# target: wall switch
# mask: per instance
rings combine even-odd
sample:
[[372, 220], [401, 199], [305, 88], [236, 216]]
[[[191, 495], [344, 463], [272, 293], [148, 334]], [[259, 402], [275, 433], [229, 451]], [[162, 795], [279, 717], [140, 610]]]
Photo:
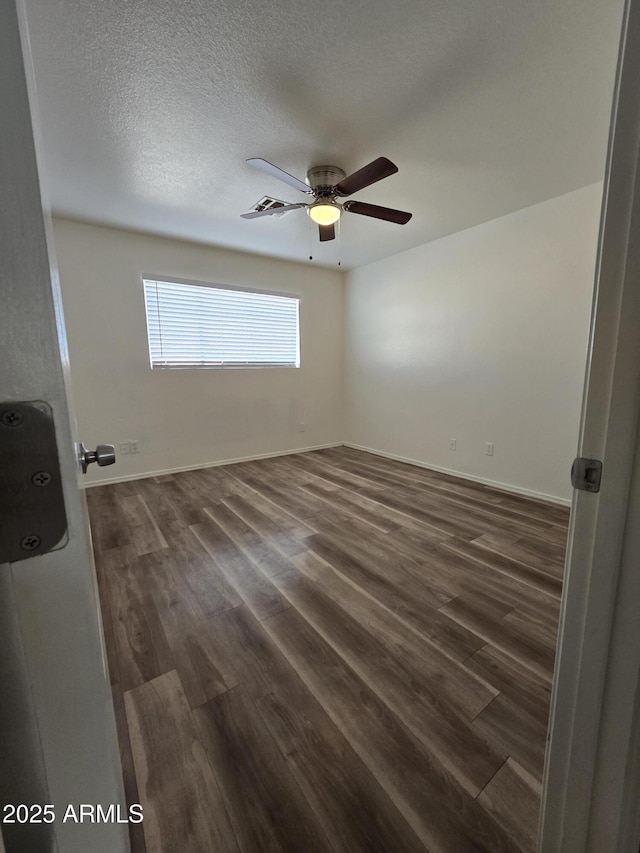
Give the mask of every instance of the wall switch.
[[301, 421], [298, 425], [298, 430], [301, 432], [305, 432], [306, 430], [306, 423], [302, 422]]
[[129, 442], [130, 449], [130, 453], [138, 453], [139, 451], [139, 444], [138, 440], [133, 440]]
[[494, 454], [494, 444], [492, 443], [487, 442], [486, 445], [486, 455], [491, 456], [495, 455]]
[[449, 440], [449, 450], [452, 451], [456, 451], [457, 447], [457, 444], [456, 439], [452, 438], [450, 439]]
[[127, 441], [123, 441], [125, 442], [120, 442], [118, 446], [120, 454], [128, 454], [131, 452], [130, 443]]

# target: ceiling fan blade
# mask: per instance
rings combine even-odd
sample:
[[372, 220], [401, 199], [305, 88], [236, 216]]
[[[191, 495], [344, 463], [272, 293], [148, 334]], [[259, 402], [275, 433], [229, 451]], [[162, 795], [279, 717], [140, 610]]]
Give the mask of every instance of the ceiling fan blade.
[[328, 225], [319, 225], [319, 238], [321, 242], [333, 240], [335, 239], [335, 226], [333, 223]]
[[312, 192], [309, 186], [302, 181], [269, 162], [261, 158], [250, 158], [245, 161], [255, 168], [286, 183], [299, 191], [309, 194]]
[[341, 196], [348, 196], [363, 189], [380, 180], [398, 172], [398, 167], [386, 157], [380, 157], [359, 170], [348, 176], [338, 183], [336, 187], [337, 194]]
[[387, 221], [402, 225], [407, 223], [412, 217], [411, 213], [385, 207], [367, 203], [355, 201], [347, 201], [342, 207], [346, 211]]
[[308, 205], [304, 203], [300, 203], [298, 204], [292, 204], [276, 207], [272, 207], [264, 210], [256, 211], [252, 211], [248, 213], [241, 214], [241, 218], [248, 219], [252, 219], [287, 212], [296, 209], [307, 207]]

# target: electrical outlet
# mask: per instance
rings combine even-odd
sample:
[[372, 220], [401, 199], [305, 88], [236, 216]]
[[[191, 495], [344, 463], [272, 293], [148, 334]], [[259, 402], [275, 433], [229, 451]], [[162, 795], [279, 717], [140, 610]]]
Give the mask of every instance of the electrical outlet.
[[455, 438], [451, 438], [450, 440], [449, 438], [449, 450], [452, 451], [456, 451], [457, 447], [457, 442]]
[[306, 430], [306, 423], [302, 422], [301, 421], [298, 425], [298, 430], [301, 432], [305, 432]]
[[122, 442], [120, 442], [118, 446], [120, 454], [129, 454], [131, 451], [130, 442], [126, 441]]
[[494, 444], [487, 441], [486, 446], [486, 455], [491, 456], [495, 455], [494, 454]]
[[139, 444], [138, 440], [133, 440], [129, 442], [130, 449], [130, 453], [138, 453], [139, 451]]

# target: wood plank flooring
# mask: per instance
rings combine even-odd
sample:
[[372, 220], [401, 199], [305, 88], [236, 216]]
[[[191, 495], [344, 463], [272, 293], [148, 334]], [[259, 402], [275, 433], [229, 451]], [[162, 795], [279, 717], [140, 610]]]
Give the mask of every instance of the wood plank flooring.
[[290, 852], [407, 853], [533, 853], [535, 843], [569, 510], [343, 447], [93, 488], [87, 490], [104, 626], [127, 798], [144, 806], [144, 824], [131, 827], [132, 853]]

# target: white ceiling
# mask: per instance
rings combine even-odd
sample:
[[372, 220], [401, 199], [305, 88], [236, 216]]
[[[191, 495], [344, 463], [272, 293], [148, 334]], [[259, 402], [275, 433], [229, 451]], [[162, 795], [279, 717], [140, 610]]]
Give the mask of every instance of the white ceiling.
[[[405, 227], [350, 214], [342, 219], [341, 259], [345, 269], [367, 263], [602, 179], [622, 2], [617, 0], [268, 0], [26, 0], [37, 84], [46, 180], [54, 211], [65, 216], [299, 260], [309, 255], [309, 221], [303, 210], [248, 222], [239, 218], [265, 193], [291, 202], [307, 200], [290, 187], [247, 166], [244, 159], [262, 156], [303, 179], [309, 166], [330, 162], [350, 172], [383, 154], [398, 164], [399, 173], [355, 195], [357, 199], [413, 211], [413, 220]], [[319, 244], [314, 232], [314, 262], [335, 264], [339, 242]]]

